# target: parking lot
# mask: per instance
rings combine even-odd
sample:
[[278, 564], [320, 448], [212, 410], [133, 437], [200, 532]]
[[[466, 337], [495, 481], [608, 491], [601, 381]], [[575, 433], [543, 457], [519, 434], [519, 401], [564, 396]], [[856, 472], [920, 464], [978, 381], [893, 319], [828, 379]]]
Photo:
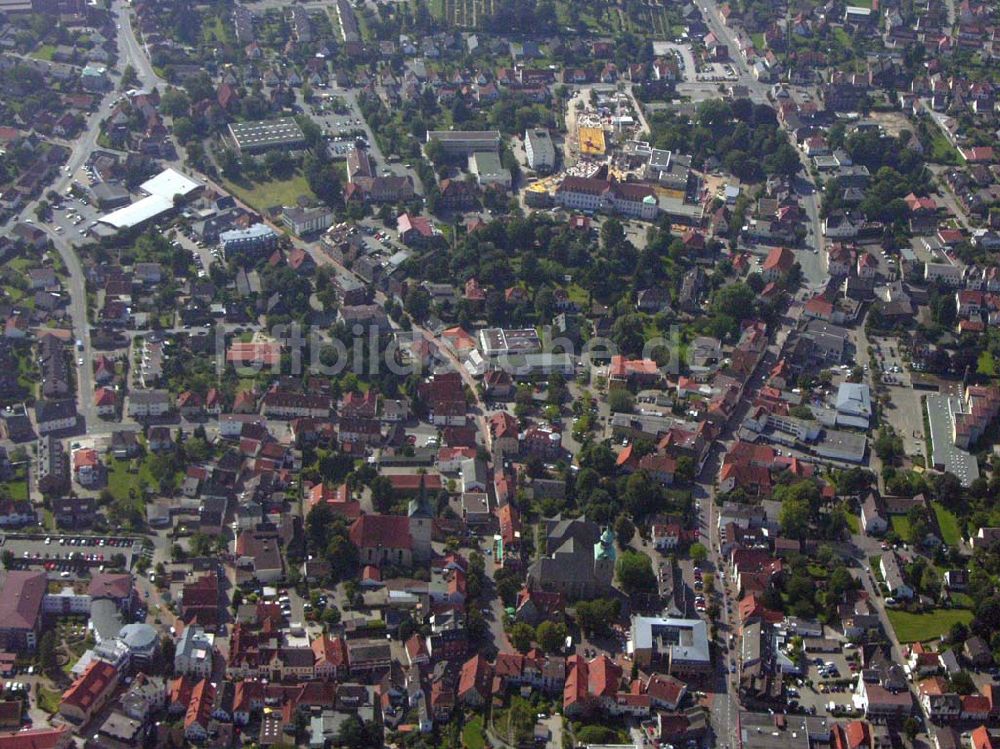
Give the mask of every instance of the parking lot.
[[870, 342], [874, 351], [875, 357], [882, 371], [882, 382], [894, 386], [907, 388], [911, 387], [910, 374], [900, 353], [896, 340], [885, 338], [872, 338]]
[[[820, 715], [850, 711], [854, 709], [852, 685], [856, 680], [856, 671], [851, 670], [851, 656], [859, 652], [855, 649], [848, 649], [835, 652], [806, 652], [806, 658], [808, 669], [805, 675], [799, 678], [788, 677], [787, 681], [789, 704], [797, 703], [803, 711]], [[828, 664], [832, 664], [834, 669], [828, 668]]]
[[738, 80], [738, 75], [733, 64], [727, 63], [709, 63], [701, 67], [698, 71], [697, 81], [734, 81]]
[[[96, 222], [98, 218], [102, 213], [90, 198], [78, 191], [80, 197], [75, 197], [71, 194], [64, 194], [60, 202], [52, 206], [52, 217], [49, 223], [54, 231], [65, 238], [81, 238]], [[79, 183], [83, 185], [89, 184], [85, 181]]]
[[9, 552], [13, 555], [12, 568], [21, 569], [45, 569], [53, 579], [65, 579], [74, 578], [84, 573], [89, 568], [102, 569], [105, 563], [110, 563], [112, 555], [122, 555], [125, 560], [125, 568], [130, 570], [138, 554], [142, 554], [143, 544], [135, 539], [124, 537], [103, 538], [83, 536], [28, 536], [13, 534], [0, 535], [0, 551]]

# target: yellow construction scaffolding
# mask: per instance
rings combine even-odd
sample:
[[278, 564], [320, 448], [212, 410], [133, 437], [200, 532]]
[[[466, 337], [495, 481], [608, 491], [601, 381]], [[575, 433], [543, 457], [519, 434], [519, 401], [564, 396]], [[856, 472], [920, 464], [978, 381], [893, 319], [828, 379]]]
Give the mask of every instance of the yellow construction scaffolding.
[[605, 134], [603, 128], [581, 126], [578, 131], [579, 147], [581, 155], [596, 156], [603, 156], [606, 152]]

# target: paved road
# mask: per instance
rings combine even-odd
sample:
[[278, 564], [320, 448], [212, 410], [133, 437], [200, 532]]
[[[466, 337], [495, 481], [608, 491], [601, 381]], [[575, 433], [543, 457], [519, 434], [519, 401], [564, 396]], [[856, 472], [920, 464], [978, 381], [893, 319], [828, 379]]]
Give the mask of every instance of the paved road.
[[[92, 365], [93, 351], [91, 346], [84, 273], [78, 256], [68, 238], [56, 233], [48, 225], [39, 225], [47, 233], [66, 267], [68, 274], [69, 312], [75, 337], [83, 342], [83, 352], [73, 351], [74, 364], [78, 357], [83, 359], [83, 365], [77, 367], [78, 396], [78, 409], [83, 419], [83, 426], [90, 433], [104, 431], [100, 426], [112, 427], [99, 419], [94, 404], [93, 394], [94, 390]], [[97, 145], [101, 122], [110, 115], [115, 96], [109, 93], [103, 97], [97, 109], [89, 118], [82, 134], [71, 146], [71, 153], [65, 168], [43, 193], [51, 189], [63, 195], [75, 175], [83, 166]], [[156, 75], [148, 59], [139, 46], [128, 20], [119, 24], [119, 69], [130, 63], [136, 71], [143, 85], [151, 87], [163, 82]], [[33, 220], [38, 201], [34, 200], [27, 204], [20, 216], [20, 220]], [[118, 2], [111, 6], [121, 19], [124, 3]]]
[[[706, 22], [712, 32], [727, 44], [732, 53], [734, 67], [740, 76], [738, 82], [748, 88], [751, 100], [758, 103], [768, 103], [767, 93], [769, 86], [754, 78], [739, 50], [737, 37], [732, 28], [723, 23], [716, 0], [700, 0], [699, 4]], [[812, 226], [810, 241], [812, 246], [796, 253], [804, 272], [810, 280], [821, 280], [818, 273], [813, 270], [815, 263], [803, 255], [807, 252], [812, 254], [812, 247], [818, 250], [817, 255], [822, 255], [823, 241], [819, 213], [819, 198], [813, 182], [805, 176], [796, 180], [795, 190]], [[797, 149], [805, 174], [809, 174], [810, 163], [804, 154]]]
[[[736, 676], [729, 673], [728, 666], [731, 650], [717, 649], [719, 663], [714, 674], [715, 682], [707, 691], [711, 694], [710, 714], [715, 736], [715, 746], [739, 746], [738, 723], [739, 704]], [[709, 562], [716, 575], [716, 597], [719, 602], [719, 617], [717, 623], [720, 641], [728, 641], [731, 634], [736, 632], [735, 621], [730, 621], [730, 588], [722, 583], [721, 574], [725, 568], [725, 561], [719, 552], [719, 538], [715, 503], [710, 491], [702, 490], [698, 499], [700, 531], [703, 539], [702, 543], [709, 549]]]
[[415, 188], [418, 194], [426, 194], [422, 181], [415, 170], [407, 167], [401, 163], [390, 164], [382, 152], [374, 134], [363, 115], [357, 100], [358, 91], [353, 89], [348, 90], [340, 89], [338, 94], [343, 98], [354, 114], [354, 118], [360, 120], [367, 135], [370, 155], [375, 158], [381, 170], [387, 169], [397, 176], [410, 176], [413, 180]]
[[136, 72], [143, 89], [151, 89], [156, 86], [166, 86], [166, 81], [158, 76], [153, 68], [148, 54], [145, 48], [139, 43], [132, 27], [131, 15], [125, 2], [118, 1], [112, 4], [112, 12], [116, 14], [118, 19], [120, 54], [123, 62], [132, 66]]

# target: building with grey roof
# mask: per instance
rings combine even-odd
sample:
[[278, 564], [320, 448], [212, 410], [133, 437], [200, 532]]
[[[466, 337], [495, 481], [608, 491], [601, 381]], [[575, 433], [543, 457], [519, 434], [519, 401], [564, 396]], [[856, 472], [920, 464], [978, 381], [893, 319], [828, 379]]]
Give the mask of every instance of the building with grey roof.
[[255, 223], [247, 228], [224, 231], [219, 234], [219, 242], [227, 260], [235, 255], [256, 254], [272, 250], [277, 246], [278, 235], [271, 227], [261, 223]]
[[813, 447], [814, 451], [819, 457], [842, 462], [859, 463], [863, 462], [867, 448], [867, 437], [863, 434], [847, 432], [824, 428], [819, 439]]
[[483, 187], [500, 187], [506, 190], [511, 188], [512, 178], [510, 170], [503, 167], [499, 155], [494, 151], [475, 152], [468, 157], [468, 171], [476, 176], [478, 184]]
[[868, 384], [844, 382], [839, 385], [836, 401], [836, 422], [838, 426], [845, 426], [868, 429], [872, 414], [872, 407], [870, 390]]
[[476, 131], [442, 130], [437, 131], [427, 131], [426, 142], [438, 141], [441, 145], [445, 154], [451, 157], [466, 156], [479, 151], [497, 151], [501, 141], [501, 133], [497, 130]]
[[656, 665], [665, 669], [668, 674], [694, 674], [708, 672], [711, 668], [711, 664], [707, 625], [703, 619], [687, 619], [667, 617], [649, 617], [635, 615], [632, 620], [627, 648], [641, 669]]
[[890, 550], [882, 554], [880, 561], [880, 571], [885, 583], [893, 597], [910, 599], [914, 594], [913, 588], [908, 585], [899, 557], [894, 551]]
[[284, 117], [265, 121], [235, 122], [229, 124], [229, 136], [239, 152], [258, 152], [276, 148], [289, 149], [302, 148], [305, 144], [304, 132], [293, 117]]
[[583, 519], [565, 519], [557, 516], [545, 521], [546, 535], [545, 555], [536, 561], [529, 569], [529, 579], [534, 586], [542, 590], [558, 592], [569, 598], [592, 598], [611, 593], [616, 557], [614, 537], [607, 528], [603, 533], [599, 525]]
[[554, 169], [556, 156], [553, 142], [549, 130], [542, 128], [531, 128], [525, 131], [524, 145], [529, 167], [538, 172], [549, 172]]
[[123, 186], [115, 183], [99, 182], [91, 187], [91, 192], [98, 206], [103, 210], [118, 208], [122, 206], [127, 205], [130, 201], [130, 192]]

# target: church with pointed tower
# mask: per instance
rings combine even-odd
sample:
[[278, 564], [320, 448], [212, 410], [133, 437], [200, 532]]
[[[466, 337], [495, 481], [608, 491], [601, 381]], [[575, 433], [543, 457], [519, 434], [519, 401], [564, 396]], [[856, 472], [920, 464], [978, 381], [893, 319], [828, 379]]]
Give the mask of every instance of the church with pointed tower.
[[349, 538], [358, 550], [360, 564], [379, 566], [384, 564], [405, 567], [428, 563], [432, 557], [432, 539], [434, 518], [436, 514], [428, 498], [422, 477], [418, 494], [409, 503], [407, 516], [376, 514], [361, 515], [352, 524], [349, 530]]
[[408, 507], [409, 530], [412, 543], [412, 555], [415, 563], [422, 563], [429, 562], [432, 556], [432, 539], [434, 519], [436, 514], [428, 499], [423, 476], [421, 476], [421, 482], [417, 496], [410, 500]]

